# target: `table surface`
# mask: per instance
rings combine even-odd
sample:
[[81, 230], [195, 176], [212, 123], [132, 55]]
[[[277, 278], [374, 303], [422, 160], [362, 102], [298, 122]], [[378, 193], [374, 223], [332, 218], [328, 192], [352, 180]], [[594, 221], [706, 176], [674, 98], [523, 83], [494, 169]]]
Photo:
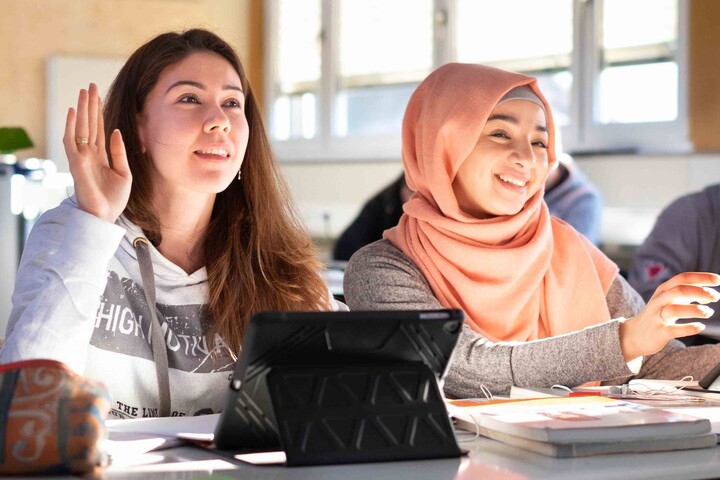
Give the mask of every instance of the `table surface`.
[[323, 479], [364, 480], [368, 479], [423, 480], [520, 479], [543, 478], [564, 479], [607, 479], [618, 478], [651, 479], [720, 478], [720, 447], [683, 451], [635, 454], [618, 454], [569, 459], [557, 459], [529, 452], [485, 438], [460, 443], [462, 448], [469, 451], [468, 455], [460, 458], [401, 462], [389, 462], [346, 465], [302, 467], [259, 466], [223, 459], [211, 451], [193, 447], [180, 447], [144, 454], [127, 463], [114, 464], [106, 469], [104, 478], [109, 480], [126, 479], [152, 479], [239, 478], [255, 480], [310, 479]]
[[[355, 480], [382, 479], [405, 480], [488, 480], [503, 479], [516, 480], [542, 478], [582, 480], [626, 478], [639, 479], [689, 479], [720, 478], [720, 447], [671, 452], [605, 455], [571, 459], [557, 459], [536, 454], [481, 437], [470, 442], [462, 442], [461, 447], [469, 453], [460, 458], [413, 461], [383, 462], [347, 465], [297, 467], [251, 465], [222, 458], [212, 451], [189, 446], [184, 446], [138, 455], [130, 461], [116, 462], [105, 469], [102, 478], [107, 480], [136, 479], [162, 480], [217, 479], [278, 480], [316, 480], [330, 479]], [[6, 477], [2, 478], [66, 479], [79, 477], [55, 476], [51, 477]]]

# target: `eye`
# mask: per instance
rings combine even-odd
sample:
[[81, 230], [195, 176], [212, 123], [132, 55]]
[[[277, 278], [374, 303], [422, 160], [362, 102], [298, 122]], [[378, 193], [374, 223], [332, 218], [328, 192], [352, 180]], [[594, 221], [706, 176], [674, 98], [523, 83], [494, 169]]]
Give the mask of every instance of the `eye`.
[[505, 139], [509, 139], [511, 137], [504, 131], [494, 131], [490, 133], [491, 138], [492, 137]]
[[224, 107], [237, 108], [242, 108], [243, 106], [241, 102], [235, 99], [229, 99], [231, 100], [227, 100], [223, 105]]
[[533, 146], [534, 146], [542, 148], [547, 149], [547, 145], [545, 141], [539, 140], [534, 142], [533, 141]]
[[178, 102], [181, 103], [192, 103], [199, 104], [200, 102], [198, 98], [194, 95], [187, 95], [182, 97], [181, 97]]

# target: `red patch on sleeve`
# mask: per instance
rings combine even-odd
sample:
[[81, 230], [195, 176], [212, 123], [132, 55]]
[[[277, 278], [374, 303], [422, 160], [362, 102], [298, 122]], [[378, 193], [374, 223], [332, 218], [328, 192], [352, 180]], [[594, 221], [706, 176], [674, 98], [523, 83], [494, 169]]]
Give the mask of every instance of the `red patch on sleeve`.
[[646, 280], [651, 281], [657, 278], [665, 269], [664, 265], [660, 263], [651, 263], [646, 267], [645, 274]]

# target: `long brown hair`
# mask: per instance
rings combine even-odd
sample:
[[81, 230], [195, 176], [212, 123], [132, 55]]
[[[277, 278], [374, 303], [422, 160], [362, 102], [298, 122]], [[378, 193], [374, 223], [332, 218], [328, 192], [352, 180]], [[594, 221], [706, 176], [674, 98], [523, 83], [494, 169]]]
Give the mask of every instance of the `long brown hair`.
[[242, 180], [232, 182], [228, 188], [216, 196], [211, 219], [204, 238], [204, 259], [208, 276], [208, 311], [213, 320], [211, 332], [221, 335], [234, 351], [239, 351], [246, 324], [252, 314], [262, 311], [320, 310], [329, 308], [328, 288], [318, 274], [322, 264], [316, 258], [311, 240], [294, 206], [287, 186], [280, 174], [266, 134], [259, 108], [240, 61], [232, 47], [212, 32], [200, 29], [193, 29], [182, 33], [164, 33], [152, 39], [133, 53], [115, 79], [108, 93], [104, 109], [106, 137], [117, 127], [122, 133], [133, 178], [132, 190], [124, 215], [143, 229], [149, 240], [158, 245], [162, 242], [161, 225], [152, 204], [151, 160], [141, 149], [136, 120], [144, 105], [146, 98], [166, 68], [199, 51], [215, 52], [227, 60], [239, 75], [245, 96], [245, 113], [249, 127], [249, 139], [242, 166]]

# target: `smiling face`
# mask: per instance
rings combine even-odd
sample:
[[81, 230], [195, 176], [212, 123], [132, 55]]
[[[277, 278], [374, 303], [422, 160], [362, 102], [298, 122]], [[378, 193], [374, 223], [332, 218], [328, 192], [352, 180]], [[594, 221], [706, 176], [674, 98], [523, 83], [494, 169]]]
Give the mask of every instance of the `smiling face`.
[[249, 130], [244, 111], [244, 97], [239, 76], [228, 61], [216, 53], [203, 51], [190, 54], [179, 62], [165, 69], [148, 95], [138, 119], [138, 131], [142, 148], [153, 162], [153, 189], [155, 195], [171, 195], [179, 191], [188, 191], [213, 194], [223, 191], [237, 176], [247, 147]]
[[468, 214], [481, 220], [503, 215], [513, 215], [521, 211], [526, 202], [542, 187], [548, 172], [548, 140], [547, 123], [544, 110], [534, 102], [522, 99], [513, 99], [498, 104], [492, 111], [473, 150], [460, 167], [453, 182], [453, 189], [460, 208]]

